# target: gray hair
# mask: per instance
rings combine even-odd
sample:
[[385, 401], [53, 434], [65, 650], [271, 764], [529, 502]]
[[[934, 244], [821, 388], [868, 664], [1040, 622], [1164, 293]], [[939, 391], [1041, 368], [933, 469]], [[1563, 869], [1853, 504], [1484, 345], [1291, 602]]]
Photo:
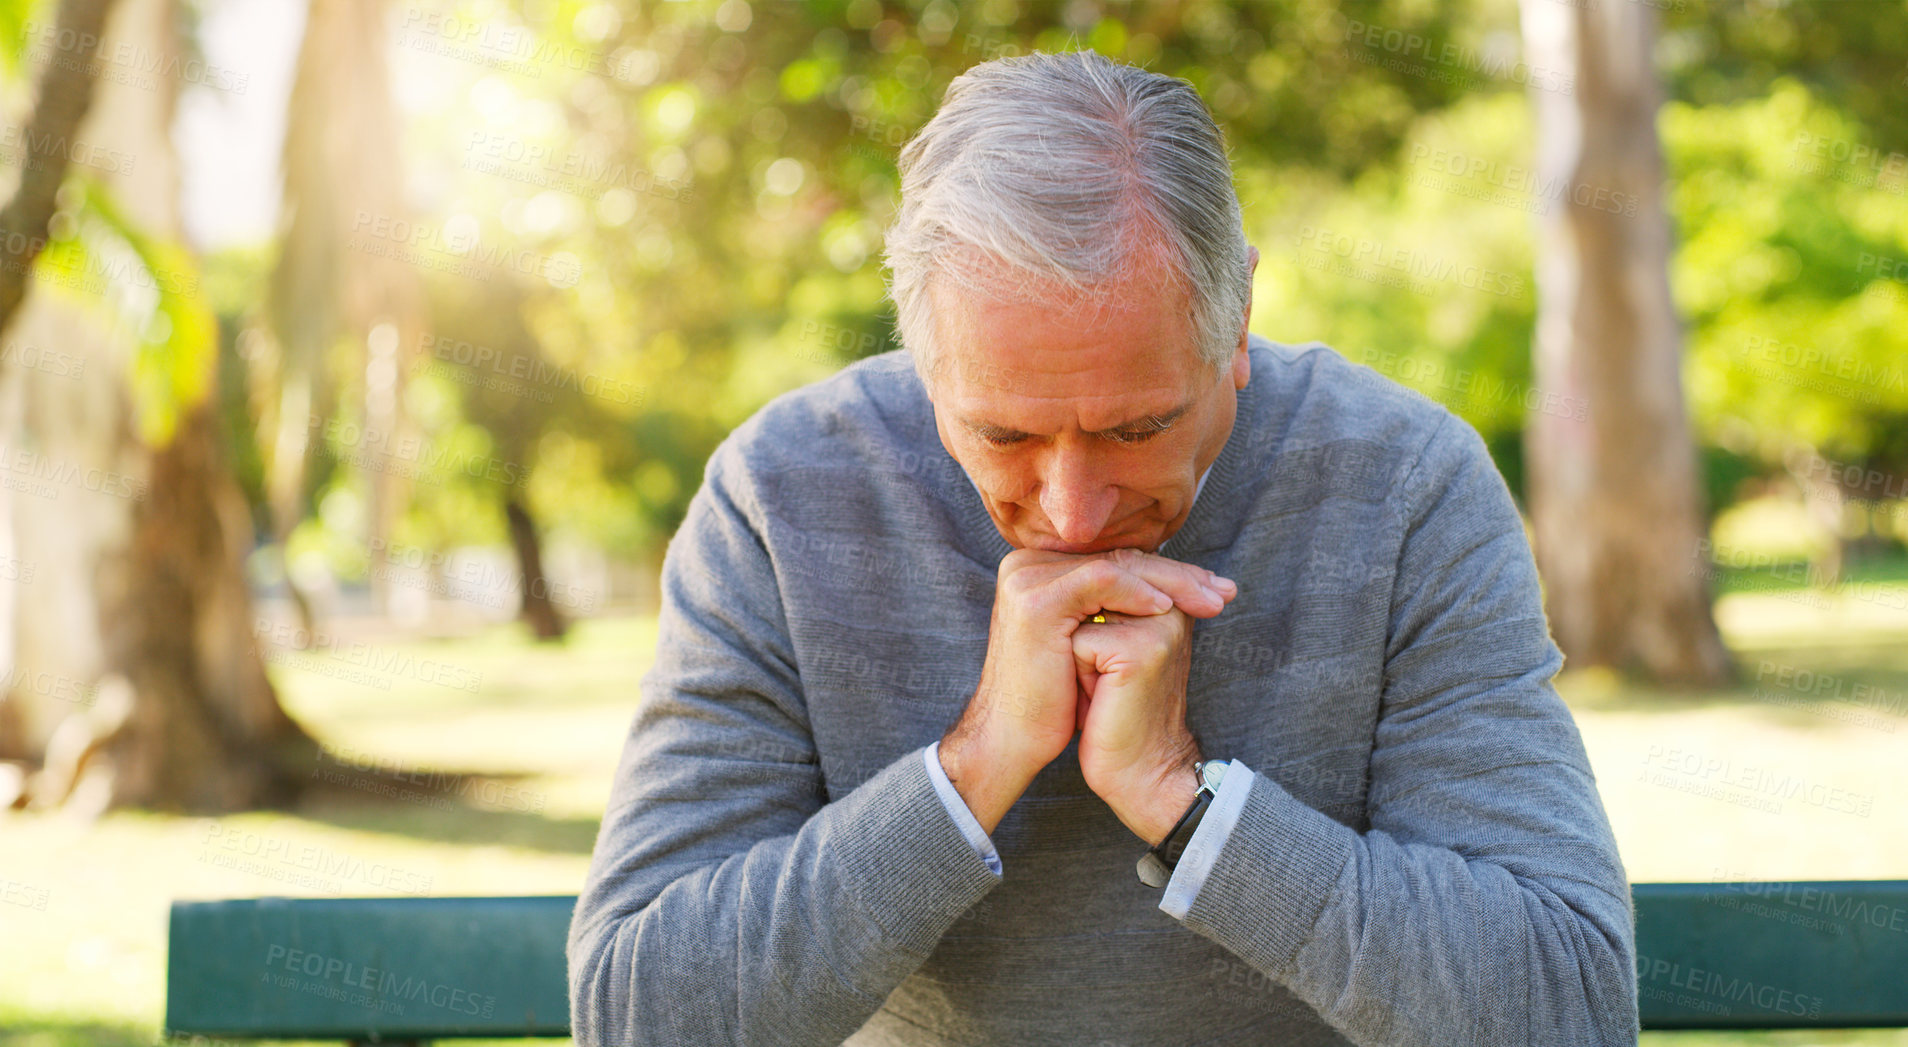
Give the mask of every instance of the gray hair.
[[[1235, 352], [1252, 282], [1241, 214], [1221, 131], [1190, 82], [1117, 63], [1092, 51], [1005, 57], [975, 66], [951, 82], [939, 111], [900, 152], [901, 206], [885, 238], [890, 293], [897, 310], [897, 331], [925, 384], [939, 366], [929, 291], [930, 279], [945, 278], [992, 299], [1065, 297], [1073, 299], [1129, 275], [1139, 257], [1156, 250], [1191, 294], [1197, 356], [1216, 372]], [[1034, 280], [987, 279], [989, 262]]]

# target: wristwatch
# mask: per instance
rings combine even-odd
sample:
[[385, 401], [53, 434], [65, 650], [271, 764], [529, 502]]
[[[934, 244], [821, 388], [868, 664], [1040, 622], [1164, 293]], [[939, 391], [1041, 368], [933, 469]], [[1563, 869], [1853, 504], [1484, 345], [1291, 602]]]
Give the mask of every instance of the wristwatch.
[[1192, 804], [1161, 843], [1148, 851], [1138, 862], [1138, 874], [1142, 883], [1150, 887], [1164, 887], [1170, 879], [1182, 854], [1192, 838], [1221, 785], [1229, 760], [1206, 760], [1196, 765], [1199, 782], [1198, 792]]

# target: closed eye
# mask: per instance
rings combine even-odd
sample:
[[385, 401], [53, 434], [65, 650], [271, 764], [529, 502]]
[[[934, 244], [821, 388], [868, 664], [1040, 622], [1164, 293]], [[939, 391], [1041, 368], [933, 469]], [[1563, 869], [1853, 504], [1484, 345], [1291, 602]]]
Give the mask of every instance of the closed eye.
[[1169, 426], [1139, 430], [1111, 431], [1102, 434], [1107, 438], [1121, 444], [1128, 445], [1139, 444], [1151, 439], [1166, 430]]
[[1148, 419], [1141, 424], [1130, 429], [1106, 431], [1102, 435], [1119, 443], [1128, 445], [1142, 443], [1171, 428], [1174, 422], [1156, 417]]
[[[1148, 441], [1171, 428], [1170, 424], [1157, 427], [1133, 430], [1110, 430], [1097, 434], [1106, 439], [1125, 446], [1137, 445]], [[984, 433], [977, 435], [987, 444], [994, 447], [1008, 447], [1025, 441], [1029, 437], [1024, 433], [1010, 433], [1006, 434]]]

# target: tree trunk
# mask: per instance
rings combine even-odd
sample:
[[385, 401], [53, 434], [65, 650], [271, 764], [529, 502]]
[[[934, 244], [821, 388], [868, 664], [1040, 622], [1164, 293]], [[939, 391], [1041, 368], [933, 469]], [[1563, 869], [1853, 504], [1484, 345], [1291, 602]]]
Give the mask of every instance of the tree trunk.
[[1570, 412], [1533, 412], [1526, 431], [1530, 507], [1550, 624], [1569, 664], [1609, 666], [1625, 673], [1679, 685], [1716, 686], [1731, 680], [1734, 670], [1712, 618], [1696, 462], [1680, 379], [1681, 333], [1668, 286], [1669, 228], [1663, 202], [1664, 167], [1654, 126], [1661, 95], [1652, 61], [1654, 14], [1645, 4], [1560, 4], [1550, 0], [1523, 0], [1522, 15], [1527, 61], [1573, 80], [1565, 90], [1534, 89], [1538, 185], [1550, 204], [1540, 224], [1537, 276], [1540, 297], [1533, 374], [1540, 389], [1588, 407], [1581, 422]]
[[[47, 61], [42, 67], [34, 107], [26, 126], [21, 175], [15, 190], [0, 213], [0, 335], [6, 331], [8, 323], [24, 296], [34, 261], [45, 244], [56, 205], [56, 194], [67, 171], [69, 154], [66, 143], [72, 141], [92, 101], [95, 79], [87, 67], [95, 55], [89, 51], [60, 57], [58, 45], [48, 48], [64, 61]], [[62, 0], [55, 29], [55, 40], [99, 40], [113, 0]]]
[[[317, 746], [281, 709], [260, 661], [253, 611], [241, 567], [252, 533], [242, 496], [219, 460], [213, 401], [178, 404], [178, 423], [166, 447], [147, 447], [136, 433], [127, 383], [133, 346], [105, 302], [41, 295], [27, 299], [11, 330], [21, 343], [56, 348], [82, 366], [22, 371], [23, 397], [3, 397], [8, 455], [30, 455], [38, 481], [12, 490], [9, 524], [17, 561], [31, 569], [6, 637], [16, 662], [0, 719], [0, 747], [22, 760], [18, 803], [95, 813], [111, 806], [135, 805], [204, 812], [287, 802], [307, 782]], [[180, 239], [177, 165], [169, 138], [176, 80], [162, 75], [143, 85], [104, 80], [77, 137], [138, 158], [137, 169], [101, 175], [125, 218], [156, 240]], [[122, 0], [97, 48], [152, 55], [162, 70], [178, 48], [176, 0]]]
[[532, 629], [539, 640], [561, 639], [569, 625], [550, 599], [548, 583], [543, 571], [539, 538], [529, 511], [513, 494], [505, 498], [505, 509], [514, 550], [518, 561], [523, 589], [519, 615]]
[[252, 532], [244, 500], [219, 455], [213, 400], [209, 398], [184, 416], [172, 442], [153, 456], [149, 489], [135, 509], [132, 546], [99, 573], [106, 656], [131, 694], [130, 714], [103, 749], [115, 769], [113, 803], [205, 812], [291, 804], [310, 780], [318, 757], [318, 744], [281, 709], [260, 657], [258, 629], [241, 566]]
[[[280, 397], [273, 410], [269, 483], [274, 536], [280, 547], [305, 513], [311, 443], [325, 438], [316, 424], [345, 393], [327, 388], [327, 357], [342, 339], [349, 339], [361, 355], [363, 441], [352, 449], [364, 459], [367, 547], [384, 550], [410, 495], [408, 471], [393, 453], [415, 439], [418, 429], [404, 408], [404, 384], [423, 340], [424, 300], [417, 270], [401, 258], [361, 249], [364, 221], [376, 229], [410, 218], [403, 194], [400, 123], [391, 96], [385, 0], [310, 0], [288, 113], [284, 154], [283, 234], [278, 265], [272, 274], [271, 315], [279, 353]], [[383, 572], [373, 572], [370, 582], [374, 608], [389, 614], [391, 592]]]

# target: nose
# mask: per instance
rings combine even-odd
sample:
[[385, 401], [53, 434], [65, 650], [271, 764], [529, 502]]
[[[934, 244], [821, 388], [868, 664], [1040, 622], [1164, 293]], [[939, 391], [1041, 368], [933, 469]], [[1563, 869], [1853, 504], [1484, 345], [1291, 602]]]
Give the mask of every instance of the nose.
[[1105, 483], [1094, 466], [1087, 449], [1069, 441], [1062, 441], [1047, 458], [1038, 502], [1061, 540], [1070, 543], [1089, 543], [1101, 533], [1118, 503], [1119, 493], [1115, 486]]

